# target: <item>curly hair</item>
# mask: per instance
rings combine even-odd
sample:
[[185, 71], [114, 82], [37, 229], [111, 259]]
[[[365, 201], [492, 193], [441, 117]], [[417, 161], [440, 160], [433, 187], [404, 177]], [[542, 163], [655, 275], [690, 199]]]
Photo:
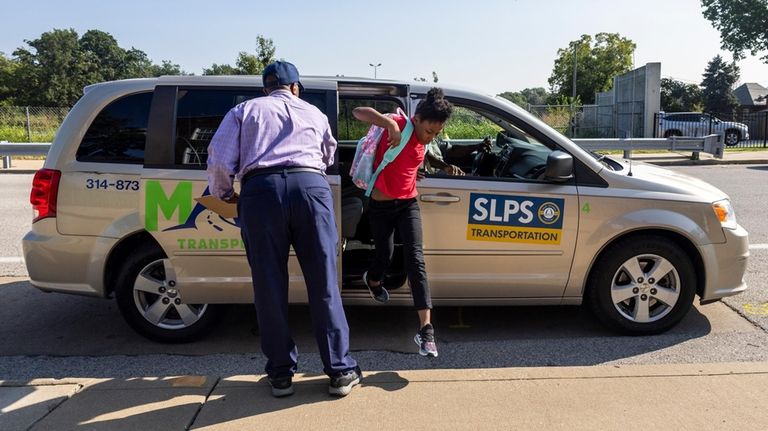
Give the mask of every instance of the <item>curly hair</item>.
[[442, 88], [433, 87], [427, 94], [426, 98], [421, 101], [417, 106], [415, 113], [417, 115], [423, 120], [428, 121], [433, 121], [443, 123], [449, 119], [453, 112], [453, 106], [449, 101], [444, 98], [444, 94]]

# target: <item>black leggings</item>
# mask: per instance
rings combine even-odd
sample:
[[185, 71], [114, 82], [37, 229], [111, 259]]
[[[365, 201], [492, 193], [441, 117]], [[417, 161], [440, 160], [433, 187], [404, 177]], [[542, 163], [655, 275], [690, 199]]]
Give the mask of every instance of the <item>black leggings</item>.
[[385, 201], [370, 200], [368, 210], [368, 214], [376, 250], [375, 259], [368, 272], [368, 279], [374, 281], [381, 281], [391, 262], [394, 249], [394, 232], [397, 227], [404, 247], [405, 264], [415, 308], [419, 310], [432, 308], [431, 297], [427, 280], [423, 249], [423, 240], [420, 209], [416, 198]]

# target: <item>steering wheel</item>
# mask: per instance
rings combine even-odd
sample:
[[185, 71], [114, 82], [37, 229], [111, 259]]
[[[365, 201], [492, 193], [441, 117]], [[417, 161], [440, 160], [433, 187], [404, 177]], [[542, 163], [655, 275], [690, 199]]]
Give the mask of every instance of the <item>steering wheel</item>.
[[[489, 149], [483, 148], [484, 149], [477, 150], [472, 162], [471, 175], [473, 176], [477, 176], [484, 165], [484, 163], [487, 163], [489, 156], [493, 151]], [[484, 136], [483, 143], [491, 144], [491, 135]]]
[[477, 151], [473, 159], [471, 171], [471, 176], [477, 176], [481, 166], [484, 166], [484, 163], [488, 154], [486, 151]]

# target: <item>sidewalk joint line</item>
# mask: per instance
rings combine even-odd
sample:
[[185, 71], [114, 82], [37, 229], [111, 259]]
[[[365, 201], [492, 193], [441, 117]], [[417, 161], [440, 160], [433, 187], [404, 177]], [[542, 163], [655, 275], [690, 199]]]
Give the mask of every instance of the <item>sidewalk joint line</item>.
[[219, 376], [217, 376], [216, 380], [202, 402], [200, 403], [196, 411], [190, 420], [190, 422], [184, 427], [185, 431], [190, 430], [194, 424], [197, 418], [200, 413], [215, 389], [221, 381], [223, 379]]

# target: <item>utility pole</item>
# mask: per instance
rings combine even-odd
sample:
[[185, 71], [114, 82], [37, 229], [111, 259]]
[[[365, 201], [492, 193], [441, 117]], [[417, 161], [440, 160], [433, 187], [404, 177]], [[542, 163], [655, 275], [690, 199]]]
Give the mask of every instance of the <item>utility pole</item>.
[[573, 61], [573, 70], [572, 91], [572, 97], [574, 101], [576, 97], [576, 89], [577, 67], [577, 60], [578, 44], [574, 44]]

